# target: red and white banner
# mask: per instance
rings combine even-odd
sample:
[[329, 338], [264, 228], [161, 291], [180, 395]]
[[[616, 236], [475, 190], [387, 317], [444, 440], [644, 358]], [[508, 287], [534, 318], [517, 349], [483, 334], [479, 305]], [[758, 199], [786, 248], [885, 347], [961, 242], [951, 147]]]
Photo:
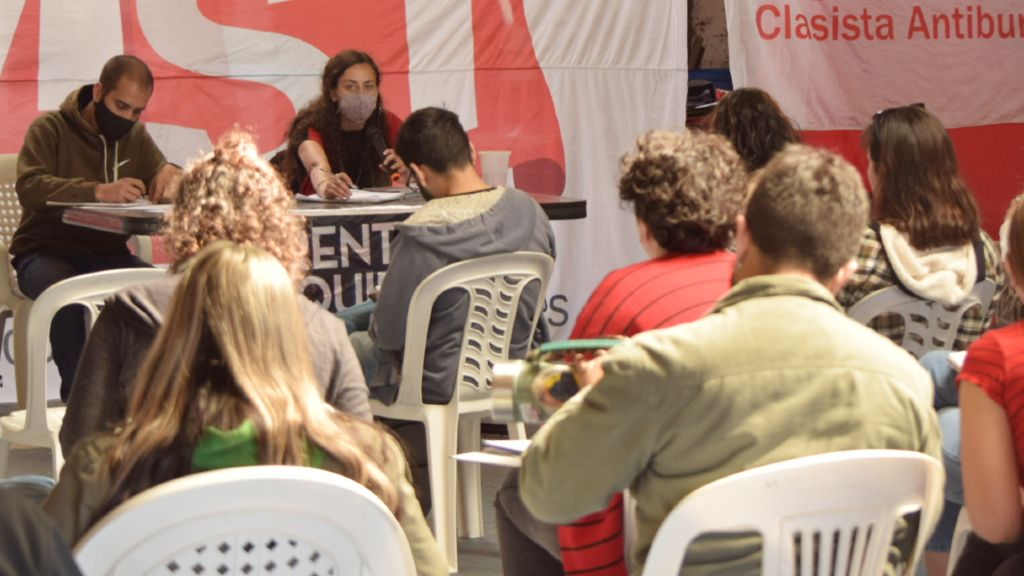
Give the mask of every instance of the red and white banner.
[[381, 87], [386, 107], [403, 117], [414, 109], [430, 105], [443, 106], [458, 112], [478, 149], [510, 149], [514, 184], [529, 191], [587, 198], [588, 219], [555, 223], [559, 264], [549, 293], [547, 317], [557, 337], [566, 336], [587, 295], [609, 270], [643, 259], [631, 213], [622, 209], [617, 198], [618, 160], [641, 131], [654, 128], [681, 129], [684, 124], [686, 89], [686, 2], [682, 0], [555, 2], [543, 0], [99, 0], [0, 0], [0, 107], [4, 117], [0, 153], [17, 153], [29, 123], [43, 111], [56, 108], [73, 88], [96, 81], [103, 62], [116, 53], [132, 53], [147, 61], [156, 76], [155, 94], [142, 118], [168, 158], [183, 164], [236, 123], [257, 131], [262, 152], [278, 150], [295, 111], [318, 94], [320, 73], [327, 57], [350, 47], [373, 54], [383, 72]]
[[951, 131], [966, 178], [983, 208], [987, 230], [995, 230], [1011, 197], [1024, 191], [1024, 61], [1024, 5], [1018, 0], [908, 2], [901, 0], [726, 0], [731, 70], [735, 86], [757, 86], [772, 94], [805, 132], [806, 141], [838, 149], [861, 167], [867, 163], [859, 146], [859, 133], [877, 110], [922, 101]]

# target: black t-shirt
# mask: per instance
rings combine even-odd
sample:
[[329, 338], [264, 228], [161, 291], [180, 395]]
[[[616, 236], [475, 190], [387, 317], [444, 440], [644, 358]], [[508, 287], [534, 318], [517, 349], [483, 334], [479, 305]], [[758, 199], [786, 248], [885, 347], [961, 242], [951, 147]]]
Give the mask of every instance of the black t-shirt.
[[390, 176], [378, 167], [384, 160], [369, 142], [365, 129], [353, 132], [342, 132], [340, 146], [342, 158], [340, 163], [331, 159], [333, 169], [337, 172], [343, 171], [349, 175], [355, 185], [361, 188], [390, 185]]

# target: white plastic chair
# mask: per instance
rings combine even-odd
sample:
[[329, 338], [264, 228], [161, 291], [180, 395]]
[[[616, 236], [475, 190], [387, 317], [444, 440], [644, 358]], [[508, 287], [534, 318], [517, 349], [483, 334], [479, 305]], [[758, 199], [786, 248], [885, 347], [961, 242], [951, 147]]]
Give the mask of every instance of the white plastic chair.
[[[28, 314], [33, 303], [19, 289], [16, 277], [8, 250], [14, 234], [19, 226], [22, 210], [15, 188], [16, 182], [17, 154], [2, 154], [0, 158], [0, 310], [0, 339], [5, 333], [6, 322], [8, 318], [15, 319], [21, 314]], [[14, 362], [15, 384], [17, 395], [17, 408], [23, 411], [26, 407], [26, 391], [28, 387], [26, 379], [26, 348], [24, 336], [14, 331]], [[133, 237], [136, 252], [143, 261], [152, 263], [153, 253], [151, 239], [144, 237]], [[0, 477], [3, 476], [3, 467], [0, 463]]]
[[[8, 318], [14, 319], [21, 314], [27, 314], [32, 302], [21, 293], [18, 286], [8, 251], [12, 238], [20, 223], [21, 207], [15, 190], [17, 154], [0, 154], [0, 308], [4, 308], [0, 315], [0, 339], [6, 332], [6, 322]], [[15, 383], [19, 410], [26, 408], [23, 392], [26, 388], [23, 369], [19, 368], [24, 366], [24, 346], [14, 345]]]
[[[852, 450], [800, 458], [755, 468], [715, 481], [691, 493], [674, 508], [657, 532], [645, 564], [643, 576], [660, 576], [679, 573], [687, 547], [700, 533], [743, 531], [759, 532], [763, 538], [761, 574], [766, 576], [819, 575], [878, 576], [883, 574], [897, 518], [920, 509], [922, 526], [930, 527], [942, 504], [943, 465], [925, 454], [896, 450]], [[908, 573], [912, 573], [929, 533], [922, 528], [917, 535]]]
[[966, 506], [963, 506], [959, 512], [951, 543], [947, 568], [946, 576], [952, 576], [958, 560], [966, 545], [968, 537], [972, 530]]
[[75, 550], [77, 562], [85, 576], [179, 574], [348, 574], [362, 576], [403, 576], [416, 574], [410, 547], [395, 517], [371, 491], [344, 476], [318, 469], [293, 466], [247, 466], [194, 474], [156, 486], [130, 499], [98, 522], [79, 542]]
[[64, 406], [47, 408], [46, 379], [47, 347], [50, 325], [55, 314], [67, 304], [80, 304], [87, 308], [87, 326], [91, 326], [98, 314], [98, 308], [107, 296], [126, 287], [166, 276], [166, 271], [158, 269], [118, 269], [73, 277], [57, 283], [46, 290], [25, 310], [24, 306], [15, 317], [15, 353], [25, 378], [25, 390], [18, 390], [19, 398], [25, 398], [26, 408], [0, 418], [0, 478], [5, 477], [11, 443], [51, 448], [54, 477], [58, 475], [64, 461], [58, 437], [65, 410]]
[[990, 278], [975, 285], [964, 301], [957, 306], [947, 306], [912, 295], [895, 286], [873, 292], [848, 309], [847, 315], [856, 321], [866, 324], [881, 314], [896, 314], [902, 317], [904, 326], [904, 335], [900, 345], [918, 358], [930, 350], [951, 350], [964, 315], [969, 309], [980, 306], [982, 315], [986, 314], [992, 301], [997, 286]]
[[[400, 388], [395, 403], [390, 405], [371, 400], [373, 414], [379, 417], [422, 422], [426, 430], [435, 537], [453, 572], [457, 571], [456, 510], [456, 463], [452, 458], [458, 451], [477, 450], [480, 445], [480, 422], [493, 409], [490, 388], [493, 362], [508, 359], [519, 301], [526, 286], [539, 286], [538, 304], [531, 317], [531, 333], [535, 328], [542, 309], [541, 304], [554, 263], [553, 258], [541, 253], [518, 252], [478, 258], [450, 265], [435, 272], [422, 281], [411, 298], [406, 331]], [[451, 360], [458, 363], [456, 393], [447, 405], [424, 404], [422, 400], [423, 360], [432, 307], [438, 296], [451, 289], [462, 289], [469, 297], [469, 310], [459, 356]], [[480, 495], [479, 464], [461, 464], [462, 480], [460, 494], [461, 528], [467, 537], [480, 537], [483, 532], [482, 508]], [[509, 424], [509, 435], [514, 438], [525, 438], [525, 428], [520, 424]]]

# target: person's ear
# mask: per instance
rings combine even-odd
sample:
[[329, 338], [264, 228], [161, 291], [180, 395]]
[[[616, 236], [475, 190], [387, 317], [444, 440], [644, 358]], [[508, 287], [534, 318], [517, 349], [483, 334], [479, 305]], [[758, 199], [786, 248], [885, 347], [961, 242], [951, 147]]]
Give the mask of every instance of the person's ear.
[[858, 264], [856, 258], [852, 258], [843, 265], [825, 286], [835, 295], [852, 279], [858, 268]]
[[423, 186], [427, 186], [426, 179], [426, 174], [418, 164], [414, 163], [409, 163], [408, 167], [412, 172], [418, 182]]
[[102, 100], [103, 94], [103, 85], [97, 81], [92, 88], [93, 101], [98, 102]]
[[649, 241], [652, 239], [650, 229], [644, 221], [639, 218], [636, 218], [636, 223], [638, 232], [641, 242]]
[[751, 244], [750, 232], [744, 215], [740, 214], [736, 218], [735, 246], [738, 259], [742, 259], [743, 255], [747, 252]]
[[478, 154], [476, 149], [472, 142], [470, 142], [471, 158], [472, 164], [476, 167], [478, 164]]

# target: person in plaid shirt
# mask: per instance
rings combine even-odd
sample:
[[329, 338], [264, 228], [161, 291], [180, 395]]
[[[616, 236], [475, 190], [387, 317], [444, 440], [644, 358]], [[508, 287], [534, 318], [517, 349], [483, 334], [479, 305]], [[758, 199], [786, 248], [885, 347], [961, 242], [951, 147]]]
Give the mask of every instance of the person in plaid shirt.
[[[1003, 283], [999, 254], [991, 239], [980, 227], [980, 214], [972, 194], [961, 177], [952, 141], [940, 121], [920, 104], [880, 110], [862, 135], [862, 144], [869, 156], [868, 178], [872, 191], [873, 223], [864, 231], [857, 258], [858, 272], [836, 298], [846, 310], [874, 291], [896, 285], [921, 298], [955, 306], [964, 300], [975, 284], [987, 278], [997, 283], [997, 298]], [[966, 311], [952, 350], [964, 350], [990, 326], [997, 304], [995, 300], [986, 311], [976, 307]], [[899, 342], [904, 334], [903, 320], [897, 315], [883, 313], [868, 324], [881, 334]]]

